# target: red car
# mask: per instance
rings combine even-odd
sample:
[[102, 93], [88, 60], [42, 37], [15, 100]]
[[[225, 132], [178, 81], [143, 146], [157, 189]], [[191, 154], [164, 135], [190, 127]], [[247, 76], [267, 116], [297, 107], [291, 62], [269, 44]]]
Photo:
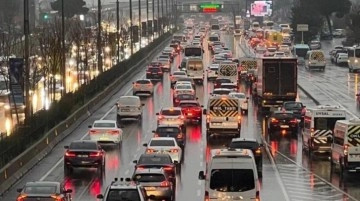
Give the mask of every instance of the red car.
[[178, 106], [179, 107], [182, 109], [182, 112], [187, 120], [194, 121], [198, 121], [196, 122], [201, 123], [202, 117], [202, 108], [203, 106], [199, 104], [200, 103], [196, 100], [181, 100]]

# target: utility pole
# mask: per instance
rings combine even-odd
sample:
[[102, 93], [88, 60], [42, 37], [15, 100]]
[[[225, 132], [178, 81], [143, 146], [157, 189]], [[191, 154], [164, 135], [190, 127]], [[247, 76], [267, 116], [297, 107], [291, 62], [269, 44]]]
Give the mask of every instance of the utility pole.
[[145, 29], [147, 38], [148, 43], [150, 43], [149, 36], [149, 31], [148, 33], [149, 27], [149, 0], [146, 0], [146, 6], [147, 4], [146, 9], [146, 31]]
[[64, 6], [64, 0], [61, 0], [61, 35], [62, 43], [61, 41], [62, 46], [61, 67], [60, 74], [61, 72], [62, 82], [63, 89], [62, 91], [62, 95], [65, 95], [66, 93], [66, 65], [65, 67], [66, 61], [66, 57], [65, 53], [66, 49], [65, 44], [65, 23]]
[[160, 0], [157, 0], [157, 28], [158, 38], [160, 35], [160, 31], [159, 27], [160, 21]]
[[142, 28], [141, 12], [141, 0], [138, 0], [138, 14], [139, 20], [138, 18], [139, 24], [138, 28], [139, 40], [139, 51], [141, 48], [141, 43], [142, 31], [141, 27]]
[[129, 35], [130, 39], [130, 45], [131, 55], [133, 55], [133, 25], [132, 10], [132, 0], [129, 0], [129, 7], [130, 15], [129, 13], [130, 17], [129, 15], [130, 19], [130, 37]]
[[102, 39], [101, 34], [102, 30], [101, 15], [101, 0], [98, 0], [98, 24], [97, 41], [97, 57], [98, 61], [97, 62], [99, 74], [103, 72], [102, 57]]
[[170, 30], [169, 27], [169, 19], [170, 19], [169, 15], [168, 4], [168, 0], [165, 0], [165, 4], [166, 10], [165, 8], [166, 12], [166, 22], [167, 30], [169, 31]]
[[119, 0], [117, 0], [116, 3], [116, 12], [117, 22], [116, 26], [117, 30], [116, 38], [117, 36], [116, 42], [117, 40], [117, 65], [120, 61], [120, 42], [119, 44], [120, 40], [120, 21], [119, 17], [120, 19], [119, 12]]
[[163, 0], [161, 0], [161, 32], [163, 35], [164, 31], [164, 5]]
[[[30, 96], [30, 73], [29, 54], [30, 54], [29, 50], [29, 37], [30, 33], [29, 26], [29, 2], [28, 0], [24, 0], [24, 29], [25, 43], [24, 47], [25, 65], [25, 88], [24, 86], [25, 94], [25, 124], [29, 125], [30, 121], [30, 111], [31, 105]], [[17, 119], [18, 120], [19, 120], [18, 116], [18, 112], [16, 107], [15, 100], [14, 102], [16, 111]]]
[[155, 17], [155, 0], [152, 0], [152, 40], [154, 40], [155, 32], [155, 25], [154, 27], [155, 23], [154, 25]]

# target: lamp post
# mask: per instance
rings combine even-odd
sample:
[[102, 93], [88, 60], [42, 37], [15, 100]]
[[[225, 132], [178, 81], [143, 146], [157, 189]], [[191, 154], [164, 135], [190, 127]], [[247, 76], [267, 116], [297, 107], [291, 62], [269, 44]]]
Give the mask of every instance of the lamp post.
[[146, 0], [146, 29], [145, 31], [146, 35], [148, 44], [150, 42], [149, 37], [149, 32], [148, 34], [149, 26], [149, 0]]
[[120, 21], [119, 17], [120, 19], [119, 12], [119, 0], [117, 0], [116, 3], [116, 12], [117, 22], [116, 26], [117, 32], [116, 37], [118, 38], [116, 39], [117, 45], [116, 43], [117, 47], [117, 65], [120, 61], [120, 43], [119, 45], [120, 39]]
[[160, 0], [157, 0], [157, 28], [158, 38], [160, 35], [160, 31], [159, 27], [160, 21], [159, 23], [160, 15]]
[[98, 24], [97, 41], [97, 60], [98, 58], [97, 64], [98, 66], [98, 70], [101, 74], [103, 72], [102, 57], [102, 41], [101, 34], [102, 30], [101, 17], [101, 0], [98, 0]]
[[163, 35], [164, 31], [164, 2], [163, 1], [165, 0], [161, 0], [161, 32]]
[[153, 41], [154, 39], [155, 30], [154, 32], [155, 27], [154, 25], [155, 15], [155, 0], [152, 0], [152, 37]]
[[130, 17], [129, 15], [130, 19], [130, 37], [129, 35], [130, 39], [130, 45], [131, 55], [133, 55], [133, 23], [132, 19], [133, 21], [132, 16], [132, 0], [129, 0], [129, 7], [130, 15], [129, 13]]
[[[29, 42], [29, 37], [30, 33], [29, 26], [29, 2], [28, 0], [24, 0], [24, 29], [25, 43], [24, 47], [25, 71], [25, 107], [25, 122], [29, 124], [30, 110], [30, 103], [31, 105], [30, 98], [30, 80], [29, 78], [30, 72], [29, 53], [30, 55]], [[15, 103], [15, 106], [17, 121], [19, 124], [19, 119], [17, 109]]]
[[138, 17], [139, 17], [138, 21], [139, 25], [138, 26], [139, 42], [139, 51], [141, 48], [141, 43], [142, 31], [141, 26], [142, 28], [141, 12], [141, 0], [138, 0]]
[[168, 7], [168, 0], [165, 0], [165, 4], [166, 10], [165, 8], [166, 18], [166, 25], [168, 31], [169, 29], [169, 14], [168, 10], [169, 12]]
[[[66, 66], [65, 68], [66, 61], [65, 50], [66, 52], [65, 43], [65, 25], [64, 4], [64, 0], [62, 0], [61, 3], [61, 34], [62, 40], [61, 44], [62, 44], [61, 68], [61, 76], [63, 77], [62, 81], [62, 85], [64, 88], [65, 89], [66, 85]], [[66, 92], [66, 90], [63, 90], [62, 89], [63, 96]]]

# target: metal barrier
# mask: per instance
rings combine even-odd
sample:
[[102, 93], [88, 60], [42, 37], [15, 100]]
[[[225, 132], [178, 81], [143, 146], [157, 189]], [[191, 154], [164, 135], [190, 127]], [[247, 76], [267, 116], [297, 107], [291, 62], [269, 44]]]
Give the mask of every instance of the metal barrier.
[[[170, 42], [171, 36], [165, 40], [150, 52], [147, 57], [142, 58], [139, 62], [122, 75], [105, 89], [105, 90], [97, 95], [62, 122], [45, 134], [45, 136], [1, 169], [0, 170], [0, 196], [2, 195], [10, 188], [33, 167], [47, 155], [55, 146], [57, 144], [65, 138], [83, 122], [89, 117], [89, 108], [91, 108], [94, 112], [104, 104], [123, 86], [128, 83], [126, 78], [130, 78], [143, 69], [138, 67], [143, 65], [154, 57], [158, 53], [158, 49], [163, 47]], [[63, 132], [68, 131], [70, 132]]]

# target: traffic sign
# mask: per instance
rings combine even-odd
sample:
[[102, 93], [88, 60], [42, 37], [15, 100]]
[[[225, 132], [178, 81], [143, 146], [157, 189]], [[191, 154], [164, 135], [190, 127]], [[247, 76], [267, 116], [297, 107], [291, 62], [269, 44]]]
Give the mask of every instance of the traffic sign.
[[297, 31], [302, 31], [300, 32], [308, 31], [308, 24], [297, 24]]

